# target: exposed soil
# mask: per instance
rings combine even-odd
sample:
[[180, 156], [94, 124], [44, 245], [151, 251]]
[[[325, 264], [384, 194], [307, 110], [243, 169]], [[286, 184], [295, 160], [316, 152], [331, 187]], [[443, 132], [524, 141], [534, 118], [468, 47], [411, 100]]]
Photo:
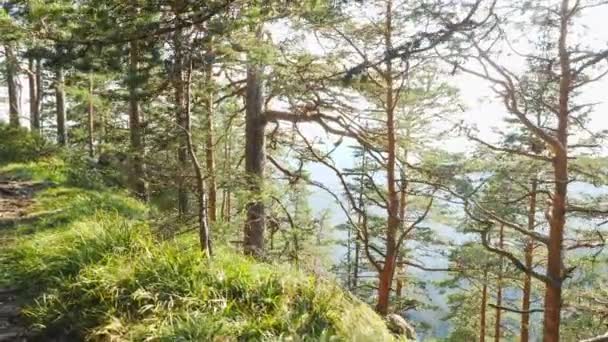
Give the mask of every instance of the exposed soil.
[[[18, 223], [23, 219], [27, 217], [27, 210], [32, 205], [35, 192], [49, 186], [51, 184], [40, 182], [18, 181], [0, 177], [0, 230], [5, 229]], [[16, 342], [27, 341], [26, 335], [27, 331], [19, 323], [20, 310], [17, 298], [18, 289], [6, 288], [0, 288], [0, 342]], [[5, 244], [10, 242], [9, 238], [0, 235], [0, 248]]]

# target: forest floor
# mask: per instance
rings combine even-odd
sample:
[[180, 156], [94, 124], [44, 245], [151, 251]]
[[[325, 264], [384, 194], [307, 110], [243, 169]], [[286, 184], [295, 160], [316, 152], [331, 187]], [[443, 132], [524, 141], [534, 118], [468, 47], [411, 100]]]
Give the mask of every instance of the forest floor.
[[[27, 210], [33, 204], [33, 194], [49, 185], [43, 182], [18, 181], [7, 178], [0, 175], [0, 232], [19, 223], [23, 220], [28, 221]], [[5, 279], [0, 279], [0, 342], [17, 341], [26, 341], [26, 330], [20, 323], [20, 309], [18, 297], [18, 289], [12, 288], [8, 288], [1, 286]], [[12, 239], [9, 234], [0, 234], [0, 248], [10, 243]]]

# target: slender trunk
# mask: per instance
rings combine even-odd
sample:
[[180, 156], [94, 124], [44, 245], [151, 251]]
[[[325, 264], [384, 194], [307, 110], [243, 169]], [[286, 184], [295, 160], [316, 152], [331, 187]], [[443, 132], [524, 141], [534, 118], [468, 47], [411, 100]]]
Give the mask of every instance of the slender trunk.
[[11, 126], [18, 127], [20, 126], [20, 111], [17, 78], [18, 78], [17, 71], [17, 61], [13, 49], [12, 43], [6, 43], [4, 47], [5, 48], [6, 74], [5, 73], [8, 90], [9, 108], [9, 123]]
[[223, 221], [226, 222], [230, 222], [231, 218], [231, 191], [227, 189], [225, 192], [225, 205], [223, 213]]
[[[376, 311], [382, 315], [388, 314], [390, 302], [390, 292], [395, 270], [397, 254], [397, 233], [401, 223], [399, 217], [399, 197], [396, 188], [396, 139], [394, 109], [392, 63], [390, 59], [386, 63], [385, 77], [386, 95], [385, 109], [387, 117], [386, 125], [387, 127], [387, 163], [386, 167], [387, 177], [387, 212], [386, 245], [385, 258], [383, 268], [379, 275], [378, 300]], [[392, 30], [392, 25], [391, 21], [392, 13], [392, 1], [388, 0], [387, 5], [385, 35], [385, 47], [387, 51], [392, 51], [392, 46], [391, 38]]]
[[230, 184], [229, 180], [231, 179], [231, 150], [232, 143], [230, 121], [227, 119], [225, 127], [225, 132], [224, 159], [223, 167], [224, 177], [224, 181], [222, 203], [222, 218], [223, 222], [230, 222], [231, 216], [231, 193]]
[[188, 211], [188, 196], [185, 173], [188, 168], [187, 133], [185, 130], [186, 123], [185, 112], [185, 107], [184, 70], [184, 59], [182, 45], [183, 36], [181, 30], [177, 30], [173, 38], [175, 57], [173, 75], [173, 80], [175, 95], [175, 120], [177, 126], [176, 131], [178, 142], [177, 158], [178, 162], [178, 175], [177, 179], [178, 201], [178, 211], [180, 218], [184, 218]]
[[354, 261], [353, 266], [352, 287], [351, 291], [356, 291], [358, 287], [359, 270], [360, 248], [360, 243], [358, 237], [355, 236], [355, 240]]
[[353, 233], [353, 229], [356, 229], [352, 225], [348, 225], [347, 234], [346, 265], [347, 269], [346, 271], [347, 273], [346, 286], [349, 290], [353, 291], [352, 281], [353, 283], [352, 274], [352, 270], [353, 262], [352, 257]]
[[59, 145], [64, 146], [67, 144], [66, 113], [65, 104], [64, 75], [64, 72], [62, 66], [57, 66], [55, 72], [55, 87], [56, 109], [57, 141]]
[[544, 342], [557, 342], [561, 339], [559, 334], [562, 296], [562, 285], [563, 277], [562, 273], [563, 261], [563, 241], [567, 197], [568, 171], [568, 154], [567, 150], [568, 140], [568, 130], [569, 102], [571, 77], [570, 62], [566, 39], [567, 38], [570, 13], [569, 0], [562, 0], [561, 9], [560, 32], [558, 51], [561, 73], [559, 88], [559, 106], [557, 136], [561, 148], [557, 148], [553, 161], [555, 187], [552, 199], [552, 203], [547, 260], [547, 274], [549, 281], [546, 285], [544, 320]]
[[43, 71], [42, 65], [42, 61], [39, 57], [36, 60], [36, 70], [35, 74], [36, 92], [36, 110], [38, 121], [38, 131], [42, 128], [41, 114], [42, 110], [42, 105], [44, 94]]
[[[245, 254], [261, 257], [264, 251], [265, 209], [262, 197], [263, 193], [265, 154], [265, 130], [266, 124], [262, 110], [263, 101], [262, 86], [262, 71], [260, 66], [254, 64], [254, 61], [250, 61], [247, 71], [246, 112], [246, 131], [245, 138], [246, 149], [245, 160], [246, 176], [251, 198], [246, 206], [247, 210], [247, 217], [244, 232], [244, 250]], [[261, 29], [258, 29], [258, 38], [261, 38]]]
[[39, 108], [38, 106], [39, 102], [38, 98], [39, 94], [39, 85], [37, 81], [38, 70], [36, 70], [36, 65], [34, 59], [30, 57], [28, 60], [28, 67], [29, 71], [28, 75], [29, 93], [30, 117], [30, 128], [31, 132], [39, 133], [40, 129], [40, 121]]
[[39, 128], [42, 128], [42, 119], [39, 114], [42, 112], [42, 100], [44, 97], [44, 83], [42, 79], [42, 59], [38, 58], [36, 60], [36, 110], [38, 114], [38, 118]]
[[212, 223], [216, 221], [217, 203], [217, 188], [215, 174], [215, 160], [214, 151], [215, 145], [214, 141], [213, 108], [213, 93], [212, 89], [213, 75], [213, 65], [209, 63], [205, 67], [206, 84], [208, 91], [205, 101], [205, 107], [206, 117], [205, 121], [206, 125], [206, 147], [205, 151], [206, 155], [206, 162], [208, 182], [208, 209], [209, 221]]
[[[358, 286], [359, 270], [359, 263], [360, 245], [359, 232], [366, 231], [367, 227], [365, 226], [366, 222], [366, 212], [364, 199], [363, 195], [365, 188], [365, 184], [363, 176], [360, 176], [359, 179], [358, 199], [357, 199], [360, 210], [357, 217], [357, 226], [354, 228], [357, 230], [355, 236], [355, 251], [353, 272], [352, 283], [352, 290], [356, 290]], [[362, 175], [367, 173], [367, 149], [364, 147], [362, 151], [361, 160], [361, 173]]]
[[94, 86], [93, 73], [89, 73], [89, 87], [88, 110], [87, 121], [88, 133], [88, 148], [89, 155], [92, 159], [95, 155], [94, 146], [94, 107], [93, 102], [94, 90]]
[[131, 164], [130, 181], [132, 189], [140, 199], [147, 201], [148, 197], [147, 185], [145, 181], [145, 173], [144, 156], [145, 150], [143, 142], [143, 134], [140, 120], [141, 118], [139, 103], [139, 99], [137, 93], [138, 82], [137, 80], [139, 64], [139, 51], [138, 42], [134, 41], [130, 43], [129, 60], [129, 124], [130, 128], [131, 160]]
[[[530, 308], [532, 278], [529, 273], [525, 273], [524, 277], [522, 299], [522, 312], [520, 332], [520, 342], [529, 342], [529, 330], [530, 316], [529, 312]], [[529, 202], [528, 219], [528, 230], [533, 231], [535, 226], [536, 204], [537, 179], [533, 177], [531, 185], [531, 193]], [[525, 264], [526, 268], [531, 269], [533, 268], [533, 255], [534, 243], [533, 239], [528, 238], [524, 249], [525, 259]]]
[[[502, 308], [501, 310], [502, 302], [502, 291], [503, 287], [502, 283], [503, 279], [503, 260], [502, 255], [499, 259], [499, 263], [497, 283], [496, 306], [495, 322], [494, 331], [494, 339], [496, 342], [500, 342], [501, 334], [501, 320]], [[504, 247], [504, 226], [501, 224], [499, 232], [499, 241], [498, 248], [502, 250]]]
[[397, 265], [398, 269], [395, 271], [397, 272], [396, 279], [396, 285], [395, 294], [396, 298], [400, 298], [402, 296], [404, 276], [405, 272], [405, 264], [404, 264], [402, 255], [399, 255]]
[[191, 118], [190, 95], [190, 89], [192, 70], [192, 63], [188, 59], [188, 70], [187, 70], [184, 90], [183, 127], [186, 137], [186, 147], [192, 163], [196, 178], [196, 184], [198, 203], [197, 213], [199, 229], [199, 239], [201, 250], [209, 259], [212, 255], [211, 235], [207, 218], [207, 209], [205, 197], [205, 186], [204, 177], [201, 164], [198, 159], [195, 152], [192, 139]]
[[[401, 181], [399, 205], [399, 209], [398, 213], [401, 229], [407, 229], [402, 225], [404, 225], [407, 205], [407, 184], [405, 174], [405, 170], [403, 167], [401, 175]], [[399, 252], [398, 261], [398, 268], [399, 266], [396, 282], [396, 297], [398, 298], [402, 296], [403, 283], [405, 275], [405, 266], [403, 254]], [[408, 160], [408, 154], [407, 149], [404, 152], [404, 160]], [[409, 139], [409, 129], [407, 134], [406, 139]]]
[[487, 269], [484, 269], [484, 278], [482, 290], [481, 306], [480, 311], [480, 321], [479, 342], [485, 342], [486, 330], [486, 318], [487, 298], [487, 294], [488, 290], [487, 283], [488, 280]]

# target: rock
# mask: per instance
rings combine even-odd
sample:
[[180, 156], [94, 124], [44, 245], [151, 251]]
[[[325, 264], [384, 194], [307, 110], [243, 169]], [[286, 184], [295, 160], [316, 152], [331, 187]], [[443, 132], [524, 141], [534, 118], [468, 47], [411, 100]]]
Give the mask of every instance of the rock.
[[608, 342], [608, 332], [603, 335], [580, 341], [583, 342]]
[[403, 335], [410, 340], [416, 341], [416, 334], [414, 328], [400, 315], [394, 313], [386, 316], [387, 326], [392, 333], [399, 335]]
[[0, 307], [0, 318], [13, 318], [19, 316], [20, 312], [20, 308], [18, 306], [8, 303], [3, 303]]
[[27, 341], [24, 337], [24, 332], [22, 329], [12, 328], [14, 329], [0, 330], [0, 342], [8, 342]]

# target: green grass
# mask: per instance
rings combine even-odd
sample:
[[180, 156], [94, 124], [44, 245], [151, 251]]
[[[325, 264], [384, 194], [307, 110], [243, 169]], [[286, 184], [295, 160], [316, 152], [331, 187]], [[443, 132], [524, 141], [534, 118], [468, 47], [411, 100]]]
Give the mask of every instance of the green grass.
[[57, 183], [65, 183], [67, 180], [65, 161], [55, 157], [49, 157], [35, 162], [33, 161], [25, 163], [13, 163], [0, 167], [0, 175], [13, 179], [18, 180], [47, 181]]
[[[112, 341], [394, 341], [382, 319], [369, 308], [329, 281], [319, 279], [284, 265], [259, 263], [220, 246], [212, 260], [204, 259], [193, 236], [163, 241], [156, 239], [146, 221], [147, 207], [118, 191], [96, 191], [59, 186], [40, 192], [32, 211], [54, 213], [26, 227], [18, 227], [12, 231], [15, 241], [0, 251], [0, 275], [12, 285], [19, 286], [31, 300], [24, 312], [30, 324], [44, 337], [59, 333], [68, 333], [76, 339]], [[38, 164], [28, 164], [2, 169], [33, 177], [48, 176]]]

